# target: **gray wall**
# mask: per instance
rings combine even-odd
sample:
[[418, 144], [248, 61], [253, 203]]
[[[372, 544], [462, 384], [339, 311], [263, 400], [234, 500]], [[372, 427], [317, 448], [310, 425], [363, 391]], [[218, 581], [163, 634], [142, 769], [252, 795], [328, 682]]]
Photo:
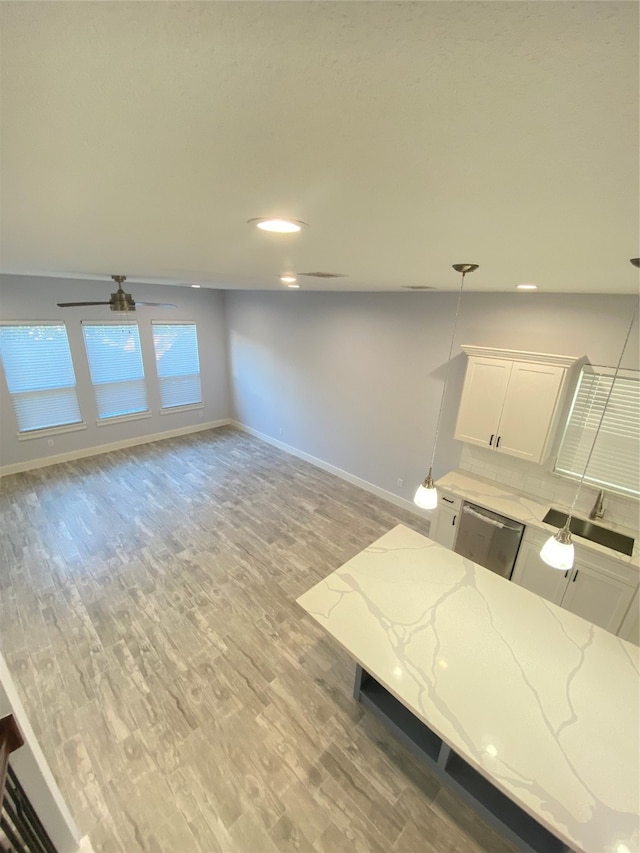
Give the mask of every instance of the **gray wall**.
[[[226, 292], [233, 418], [247, 426], [409, 501], [429, 462], [445, 372], [457, 296], [439, 293], [357, 294], [286, 292], [254, 293]], [[459, 343], [588, 357], [595, 364], [616, 364], [634, 305], [634, 296], [610, 296], [465, 293], [460, 313], [434, 472], [437, 477], [459, 464], [462, 445], [451, 439], [467, 360], [460, 350]], [[636, 324], [624, 365], [637, 368], [638, 340]]]
[[[177, 309], [140, 308], [137, 312], [152, 414], [152, 418], [97, 427], [94, 397], [85, 356], [80, 320], [115, 318], [108, 308], [58, 309], [56, 302], [108, 298], [112, 283], [8, 276], [0, 276], [0, 317], [7, 319], [66, 321], [87, 430], [56, 435], [52, 449], [44, 438], [18, 442], [15, 418], [3, 374], [0, 378], [0, 466], [10, 466], [82, 451], [121, 441], [134, 441], [175, 429], [187, 429], [231, 417], [259, 432], [409, 502], [428, 466], [445, 374], [456, 301], [456, 294], [429, 293], [375, 294], [294, 292], [243, 292], [132, 284], [130, 288], [138, 301], [176, 302]], [[467, 360], [457, 345], [464, 343], [589, 357], [593, 363], [616, 364], [635, 300], [629, 296], [580, 296], [533, 294], [466, 294], [463, 299], [451, 365], [434, 473], [438, 477], [459, 464], [463, 445], [451, 439]], [[197, 321], [205, 409], [160, 416], [150, 319], [180, 319]], [[637, 322], [623, 364], [638, 369]]]
[[[134, 315], [139, 327], [142, 353], [152, 416], [148, 418], [98, 426], [95, 400], [85, 353], [81, 325], [82, 320], [109, 320], [119, 318], [107, 306], [60, 309], [56, 302], [106, 300], [115, 288], [112, 281], [103, 282], [0, 275], [0, 318], [4, 320], [56, 320], [65, 321], [75, 370], [80, 407], [88, 429], [51, 436], [55, 446], [50, 448], [47, 437], [18, 441], [16, 420], [3, 372], [0, 377], [0, 466], [4, 467], [68, 453], [76, 453], [122, 441], [136, 441], [145, 436], [201, 425], [229, 417], [229, 404], [223, 296], [219, 291], [159, 285], [131, 285], [127, 287], [137, 301], [172, 302], [178, 307], [172, 309], [139, 307]], [[151, 320], [189, 320], [197, 323], [204, 409], [160, 415], [159, 387], [156, 378], [151, 325]]]

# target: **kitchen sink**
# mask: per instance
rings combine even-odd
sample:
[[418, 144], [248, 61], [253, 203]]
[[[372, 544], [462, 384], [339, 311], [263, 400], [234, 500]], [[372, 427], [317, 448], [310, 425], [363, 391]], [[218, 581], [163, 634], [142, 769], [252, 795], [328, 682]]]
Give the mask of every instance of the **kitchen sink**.
[[[572, 517], [570, 524], [570, 531], [576, 535], [617, 551], [624, 554], [631, 556], [633, 551], [634, 539], [628, 536], [613, 531], [583, 519]], [[560, 528], [565, 525], [568, 514], [554, 509], [549, 509], [542, 521]]]

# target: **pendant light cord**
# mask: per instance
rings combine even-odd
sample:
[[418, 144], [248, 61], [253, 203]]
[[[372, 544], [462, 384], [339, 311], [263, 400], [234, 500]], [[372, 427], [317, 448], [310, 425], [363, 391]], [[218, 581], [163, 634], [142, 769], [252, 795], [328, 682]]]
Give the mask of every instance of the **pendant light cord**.
[[452, 354], [457, 326], [466, 272], [463, 270], [458, 296], [450, 346], [448, 356], [444, 384], [436, 425], [430, 467], [431, 472], [435, 458], [436, 449], [438, 438], [445, 396], [448, 384], [448, 379]]
[[567, 528], [572, 517], [588, 468], [606, 412], [616, 379], [618, 375], [626, 348], [638, 311], [638, 303], [635, 307], [620, 354], [604, 404], [594, 437], [577, 490], [570, 508], [567, 521], [565, 525]]

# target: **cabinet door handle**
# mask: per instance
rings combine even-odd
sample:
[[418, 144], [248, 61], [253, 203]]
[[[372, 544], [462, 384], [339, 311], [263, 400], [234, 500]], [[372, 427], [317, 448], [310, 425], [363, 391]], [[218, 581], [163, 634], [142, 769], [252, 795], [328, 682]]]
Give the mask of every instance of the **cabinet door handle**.
[[566, 570], [568, 571], [565, 571], [564, 575], [565, 579], [568, 577], [570, 570]]
[[489, 442], [489, 446], [492, 446], [494, 437], [495, 437], [495, 434], [491, 434], [490, 440]]
[[501, 437], [502, 436], [498, 436], [496, 443], [496, 448], [498, 448], [500, 443]]
[[573, 578], [572, 582], [575, 582], [579, 573], [579, 570], [576, 570]]
[[457, 517], [457, 514], [453, 516], [452, 522], [452, 526], [455, 526]]
[[454, 501], [453, 499], [449, 499], [443, 496], [442, 500], [445, 502], [452, 504], [454, 503]]

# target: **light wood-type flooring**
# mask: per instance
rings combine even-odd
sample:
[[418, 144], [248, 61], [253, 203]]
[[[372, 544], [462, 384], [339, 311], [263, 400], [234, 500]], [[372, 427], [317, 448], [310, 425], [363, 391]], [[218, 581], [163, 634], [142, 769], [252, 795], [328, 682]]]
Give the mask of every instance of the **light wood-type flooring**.
[[335, 477], [232, 428], [221, 428], [3, 478], [0, 491], [0, 641], [39, 741], [83, 834], [88, 833], [96, 851], [267, 853], [286, 851], [405, 853], [508, 853], [513, 849], [423, 767], [351, 697], [354, 664], [294, 602], [297, 597], [400, 521], [423, 530], [422, 520]]

